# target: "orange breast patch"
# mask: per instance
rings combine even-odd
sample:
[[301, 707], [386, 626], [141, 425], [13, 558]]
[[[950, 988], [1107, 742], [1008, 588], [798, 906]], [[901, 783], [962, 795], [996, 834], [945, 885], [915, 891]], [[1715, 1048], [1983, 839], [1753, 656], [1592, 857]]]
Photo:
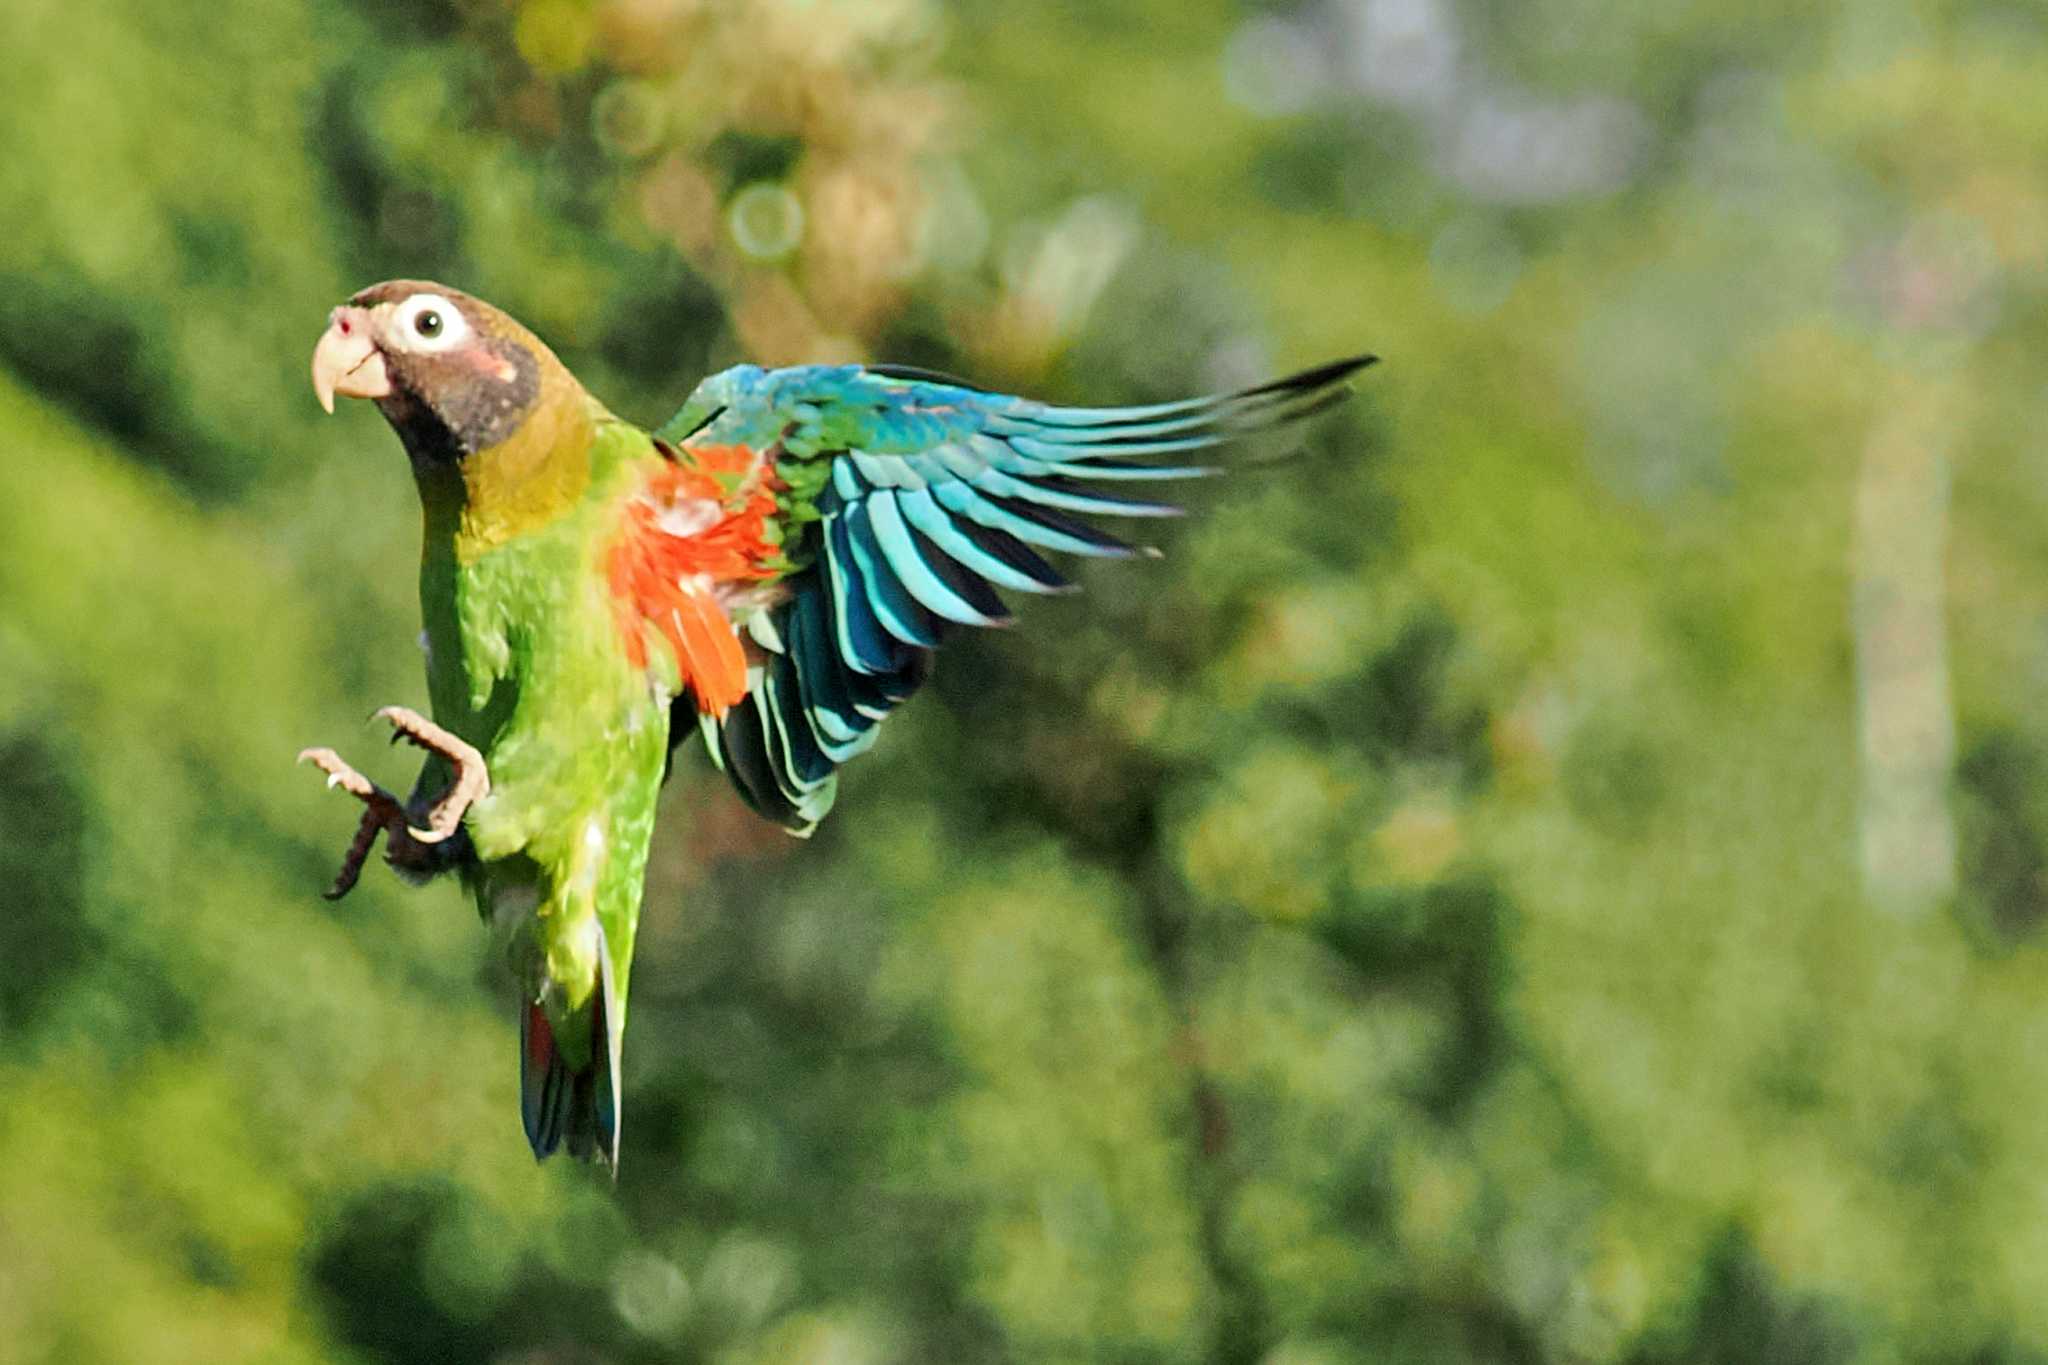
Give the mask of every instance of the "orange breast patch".
[[746, 693], [746, 659], [724, 604], [728, 589], [774, 577], [781, 571], [780, 549], [766, 537], [776, 510], [776, 482], [756, 453], [742, 445], [688, 449], [677, 462], [660, 465], [626, 505], [618, 534], [608, 553], [608, 582], [626, 655], [635, 668], [648, 666], [647, 626], [651, 625], [673, 650], [682, 686], [691, 690], [701, 711], [720, 717]]

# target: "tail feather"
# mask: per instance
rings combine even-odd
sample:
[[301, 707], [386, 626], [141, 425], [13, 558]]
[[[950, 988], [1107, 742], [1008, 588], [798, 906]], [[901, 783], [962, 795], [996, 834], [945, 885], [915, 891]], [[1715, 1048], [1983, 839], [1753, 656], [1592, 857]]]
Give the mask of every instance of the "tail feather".
[[600, 932], [600, 988], [592, 1002], [591, 1059], [582, 1069], [573, 1068], [562, 1055], [543, 1006], [537, 1001], [523, 1002], [521, 1017], [521, 1107], [526, 1136], [537, 1160], [547, 1158], [565, 1144], [571, 1156], [602, 1161], [616, 1176], [620, 1127], [620, 1109], [617, 1080], [622, 1032], [611, 966]]
[[555, 1045], [553, 1033], [540, 1002], [526, 1000], [521, 1007], [521, 1106], [526, 1136], [537, 1159], [544, 1159], [558, 1149], [570, 1123], [570, 1105], [574, 1088], [573, 1077]]

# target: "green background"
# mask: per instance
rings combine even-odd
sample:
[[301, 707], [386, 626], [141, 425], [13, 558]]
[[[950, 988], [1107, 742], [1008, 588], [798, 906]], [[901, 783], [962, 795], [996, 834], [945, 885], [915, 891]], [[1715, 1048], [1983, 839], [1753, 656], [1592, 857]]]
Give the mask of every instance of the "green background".
[[[2048, 465], [2048, 20], [1992, 1], [1629, 5], [1578, 0], [969, 0], [214, 0], [6, 0], [0, 86], [0, 1359], [29, 1361], [1404, 1362], [2008, 1362], [2048, 1360]], [[653, 423], [724, 363], [877, 357], [1089, 404], [1177, 397], [1364, 348], [1386, 357], [1350, 408], [1193, 493], [1160, 564], [1086, 566], [1084, 596], [1028, 604], [1019, 628], [951, 645], [930, 688], [844, 776], [839, 810], [809, 844], [755, 822], [693, 750], [666, 798], [636, 971], [620, 1178], [529, 1158], [516, 1121], [515, 1029], [505, 970], [452, 885], [411, 892], [379, 868], [338, 908], [318, 900], [355, 818], [292, 754], [330, 743], [397, 783], [408, 760], [373, 747], [372, 707], [423, 701], [414, 594], [417, 518], [397, 444], [366, 405], [322, 418], [305, 367], [329, 306], [397, 274], [445, 279], [521, 316], [618, 410]]]

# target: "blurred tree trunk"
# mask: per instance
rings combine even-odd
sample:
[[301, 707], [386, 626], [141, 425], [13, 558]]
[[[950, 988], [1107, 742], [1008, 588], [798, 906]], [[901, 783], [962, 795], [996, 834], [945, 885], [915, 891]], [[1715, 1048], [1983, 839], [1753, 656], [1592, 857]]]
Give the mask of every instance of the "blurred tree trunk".
[[1950, 487], [1949, 453], [1961, 407], [1956, 381], [1918, 376], [1896, 385], [1866, 440], [1857, 480], [1852, 569], [1861, 784], [1859, 865], [1866, 896], [1892, 914], [1916, 915], [1941, 905], [1955, 890], [1956, 832], [1947, 794], [1956, 752], [1947, 642], [1945, 565]]

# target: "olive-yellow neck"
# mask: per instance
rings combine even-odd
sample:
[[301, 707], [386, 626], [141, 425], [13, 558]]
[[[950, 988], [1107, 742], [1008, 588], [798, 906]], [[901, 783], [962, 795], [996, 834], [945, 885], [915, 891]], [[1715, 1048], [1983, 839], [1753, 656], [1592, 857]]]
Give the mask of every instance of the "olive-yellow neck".
[[448, 464], [416, 465], [416, 477], [430, 535], [437, 531], [451, 538], [458, 563], [469, 563], [498, 546], [553, 524], [576, 509], [590, 488], [596, 429], [604, 411], [571, 379], [566, 386], [546, 385], [543, 398], [510, 438]]

